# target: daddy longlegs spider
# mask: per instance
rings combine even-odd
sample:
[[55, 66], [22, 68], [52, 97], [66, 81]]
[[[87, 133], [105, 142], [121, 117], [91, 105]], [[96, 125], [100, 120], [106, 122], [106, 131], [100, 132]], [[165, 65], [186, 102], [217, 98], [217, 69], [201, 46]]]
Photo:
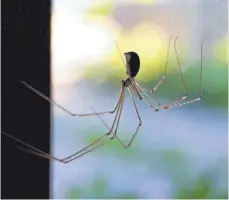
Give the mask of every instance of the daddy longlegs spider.
[[[117, 49], [124, 65], [126, 69], [127, 78], [121, 81], [121, 91], [117, 102], [113, 110], [101, 112], [97, 112], [93, 109], [94, 113], [89, 113], [77, 114], [70, 111], [60, 105], [24, 81], [20, 81], [23, 85], [50, 103], [56, 106], [60, 109], [72, 116], [90, 116], [97, 115], [108, 130], [108, 132], [100, 137], [90, 144], [78, 151], [64, 158], [58, 158], [44, 152], [39, 149], [24, 142], [2, 131], [3, 134], [30, 148], [31, 149], [26, 149], [22, 148], [22, 150], [41, 157], [58, 161], [64, 163], [68, 163], [74, 160], [115, 139], [117, 139], [125, 148], [129, 148], [133, 142], [142, 124], [142, 122], [132, 91], [133, 90], [137, 95], [140, 100], [144, 100], [150, 107], [155, 112], [161, 109], [168, 109], [187, 104], [193, 103], [202, 99], [202, 73], [203, 69], [202, 64], [203, 45], [204, 41], [202, 41], [201, 46], [200, 71], [200, 76], [199, 97], [189, 100], [184, 101], [187, 97], [187, 90], [176, 46], [177, 37], [175, 38], [174, 43], [174, 48], [178, 67], [181, 78], [184, 91], [184, 95], [180, 98], [172, 102], [165, 105], [161, 104], [154, 98], [149, 95], [154, 93], [165, 80], [167, 76], [167, 70], [168, 60], [171, 42], [171, 36], [168, 43], [163, 76], [159, 80], [156, 85], [153, 89], [147, 89], [140, 85], [136, 78], [135, 78], [139, 71], [140, 67], [140, 58], [136, 52], [128, 52], [124, 53], [125, 59], [125, 63], [117, 44], [116, 45]], [[139, 122], [137, 127], [133, 135], [128, 144], [124, 144], [124, 143], [117, 135], [117, 133], [125, 99], [125, 91], [126, 89], [132, 101]], [[100, 115], [109, 114], [114, 114], [115, 112], [115, 116], [111, 128], [104, 122]], [[157, 103], [157, 108], [152, 103], [152, 102]], [[150, 100], [146, 99], [147, 96]]]

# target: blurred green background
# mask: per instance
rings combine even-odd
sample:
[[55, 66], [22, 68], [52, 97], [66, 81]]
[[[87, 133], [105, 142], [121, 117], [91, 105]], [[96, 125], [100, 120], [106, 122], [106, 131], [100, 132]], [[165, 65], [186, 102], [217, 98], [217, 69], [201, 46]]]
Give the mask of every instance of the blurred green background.
[[[82, 112], [90, 112], [89, 105], [94, 107], [98, 111], [108, 110], [112, 108], [117, 100], [121, 81], [126, 78], [125, 69], [115, 44], [116, 41], [122, 54], [129, 51], [135, 51], [139, 54], [141, 61], [141, 67], [136, 79], [147, 88], [153, 88], [163, 73], [168, 42], [171, 35], [173, 39], [178, 36], [177, 46], [188, 91], [188, 99], [196, 98], [199, 94], [200, 70], [200, 43], [205, 39], [203, 51], [203, 101], [170, 110], [154, 113], [148, 105], [136, 98], [143, 124], [132, 146], [127, 150], [115, 141], [67, 165], [62, 165], [56, 162], [52, 163], [52, 176], [51, 193], [53, 198], [146, 198], [211, 199], [228, 199], [227, 186], [227, 149], [228, 67], [227, 7], [224, 1], [212, 0], [182, 0], [128, 0], [124, 1], [112, 0], [87, 0], [83, 2], [68, 0], [64, 1], [54, 0], [52, 22], [52, 51], [53, 61], [52, 66], [53, 98], [72, 111]], [[77, 118], [73, 119], [53, 106], [52, 130], [53, 134], [53, 151], [55, 155], [65, 156], [85, 146], [105, 133], [106, 129], [97, 117]], [[167, 103], [177, 99], [184, 95], [173, 46], [171, 44], [167, 77], [154, 96], [163, 103]], [[127, 98], [118, 134], [126, 143], [133, 134], [138, 122], [129, 98]], [[103, 119], [110, 125], [114, 117], [104, 115]]]

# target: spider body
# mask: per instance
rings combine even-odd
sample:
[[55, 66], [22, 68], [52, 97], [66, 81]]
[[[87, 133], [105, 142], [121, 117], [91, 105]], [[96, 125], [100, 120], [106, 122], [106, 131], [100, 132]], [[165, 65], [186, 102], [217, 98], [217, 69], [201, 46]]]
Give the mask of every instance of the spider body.
[[[76, 116], [80, 117], [87, 116], [98, 116], [103, 124], [105, 125], [108, 130], [105, 134], [101, 136], [88, 145], [72, 154], [64, 158], [60, 158], [53, 156], [14, 137], [6, 132], [2, 131], [3, 134], [12, 139], [22, 144], [28, 148], [23, 150], [27, 152], [44, 158], [49, 159], [55, 160], [63, 163], [67, 163], [72, 161], [78, 158], [111, 141], [115, 138], [126, 148], [129, 148], [133, 142], [142, 124], [142, 121], [135, 100], [134, 96], [132, 94], [132, 90], [136, 92], [140, 100], [144, 100], [151, 108], [154, 111], [159, 111], [159, 109], [168, 109], [179, 106], [185, 105], [199, 101], [202, 97], [202, 50], [203, 42], [201, 43], [200, 70], [200, 76], [199, 97], [192, 99], [184, 101], [187, 96], [187, 90], [182, 71], [181, 66], [176, 47], [176, 43], [177, 37], [175, 39], [174, 44], [174, 48], [178, 66], [184, 91], [184, 95], [180, 98], [169, 103], [164, 105], [160, 103], [154, 98], [150, 94], [154, 93], [163, 82], [164, 82], [167, 75], [167, 68], [171, 38], [170, 36], [166, 57], [163, 76], [158, 81], [157, 85], [151, 89], [147, 89], [140, 85], [135, 78], [139, 71], [140, 67], [140, 59], [137, 53], [132, 51], [124, 53], [126, 61], [125, 63], [122, 57], [118, 47], [117, 48], [124, 65], [125, 65], [126, 71], [128, 77], [121, 81], [121, 91], [116, 104], [113, 110], [105, 111], [101, 112], [97, 112], [93, 109], [91, 109], [95, 112], [87, 113], [73, 113], [51, 99], [47, 96], [24, 81], [20, 81], [23, 85], [50, 103], [56, 106], [63, 111], [70, 115], [74, 117]], [[134, 133], [131, 138], [129, 142], [126, 144], [117, 136], [119, 124], [124, 105], [125, 97], [125, 91], [127, 91], [132, 101], [136, 115], [138, 119], [138, 123]], [[115, 114], [113, 122], [110, 128], [100, 116], [105, 114]], [[153, 104], [157, 104], [156, 106]]]
[[136, 76], [138, 74], [140, 67], [140, 59], [137, 53], [132, 51], [130, 52], [128, 52], [124, 53], [126, 59], [126, 63], [127, 71], [126, 70], [127, 75], [128, 75], [132, 78]]

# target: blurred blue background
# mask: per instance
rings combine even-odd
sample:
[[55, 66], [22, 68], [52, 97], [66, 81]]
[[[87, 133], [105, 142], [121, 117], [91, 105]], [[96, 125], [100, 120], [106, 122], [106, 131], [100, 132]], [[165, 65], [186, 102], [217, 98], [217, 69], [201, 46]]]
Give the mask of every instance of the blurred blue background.
[[[52, 15], [52, 93], [53, 99], [73, 112], [82, 113], [91, 111], [87, 106], [92, 106], [98, 111], [109, 110], [114, 107], [119, 94], [121, 81], [126, 78], [125, 69], [115, 45], [116, 40], [122, 53], [129, 51], [136, 51], [141, 57], [141, 67], [137, 79], [143, 85], [148, 88], [153, 88], [163, 73], [167, 46], [170, 36], [178, 37], [177, 46], [188, 90], [188, 98], [197, 98], [199, 94], [200, 56], [200, 44], [206, 36], [203, 51], [203, 100], [196, 103], [166, 111], [153, 112], [145, 102], [136, 98], [137, 103], [143, 124], [131, 147], [127, 151], [116, 140], [66, 165], [54, 161], [51, 165], [51, 185], [50, 190], [52, 198], [156, 198], [203, 198], [228, 198], [227, 190], [228, 186], [227, 155], [228, 140], [227, 135], [228, 81], [228, 70], [227, 3], [223, 0], [106, 0], [87, 0], [83, 1], [67, 0], [53, 0]], [[57, 156], [64, 157], [82, 148], [108, 131], [97, 116], [76, 118], [70, 116], [56, 108], [52, 106], [52, 153]], [[168, 64], [168, 78], [154, 96], [163, 103], [167, 103], [181, 97], [183, 91], [172, 44]], [[128, 96], [125, 103], [118, 136], [125, 141], [129, 141], [139, 123], [131, 101]], [[114, 116], [103, 115], [103, 119], [110, 125]]]

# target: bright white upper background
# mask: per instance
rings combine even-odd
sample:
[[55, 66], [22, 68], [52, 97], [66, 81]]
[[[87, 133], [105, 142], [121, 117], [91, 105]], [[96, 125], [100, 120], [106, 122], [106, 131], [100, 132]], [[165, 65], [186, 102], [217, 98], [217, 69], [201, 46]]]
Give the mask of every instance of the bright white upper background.
[[[88, 62], [93, 62], [100, 58], [100, 56], [110, 48], [112, 44], [112, 39], [110, 38], [109, 31], [104, 28], [106, 27], [99, 27], [92, 24], [87, 24], [83, 22], [82, 15], [90, 4], [91, 0], [78, 1], [68, 0], [68, 3], [62, 0], [56, 0], [53, 2], [52, 19], [52, 81], [53, 85], [68, 84], [79, 79], [80, 79], [80, 68], [84, 67]], [[71, 71], [72, 68], [78, 68], [76, 73], [72, 74]]]

